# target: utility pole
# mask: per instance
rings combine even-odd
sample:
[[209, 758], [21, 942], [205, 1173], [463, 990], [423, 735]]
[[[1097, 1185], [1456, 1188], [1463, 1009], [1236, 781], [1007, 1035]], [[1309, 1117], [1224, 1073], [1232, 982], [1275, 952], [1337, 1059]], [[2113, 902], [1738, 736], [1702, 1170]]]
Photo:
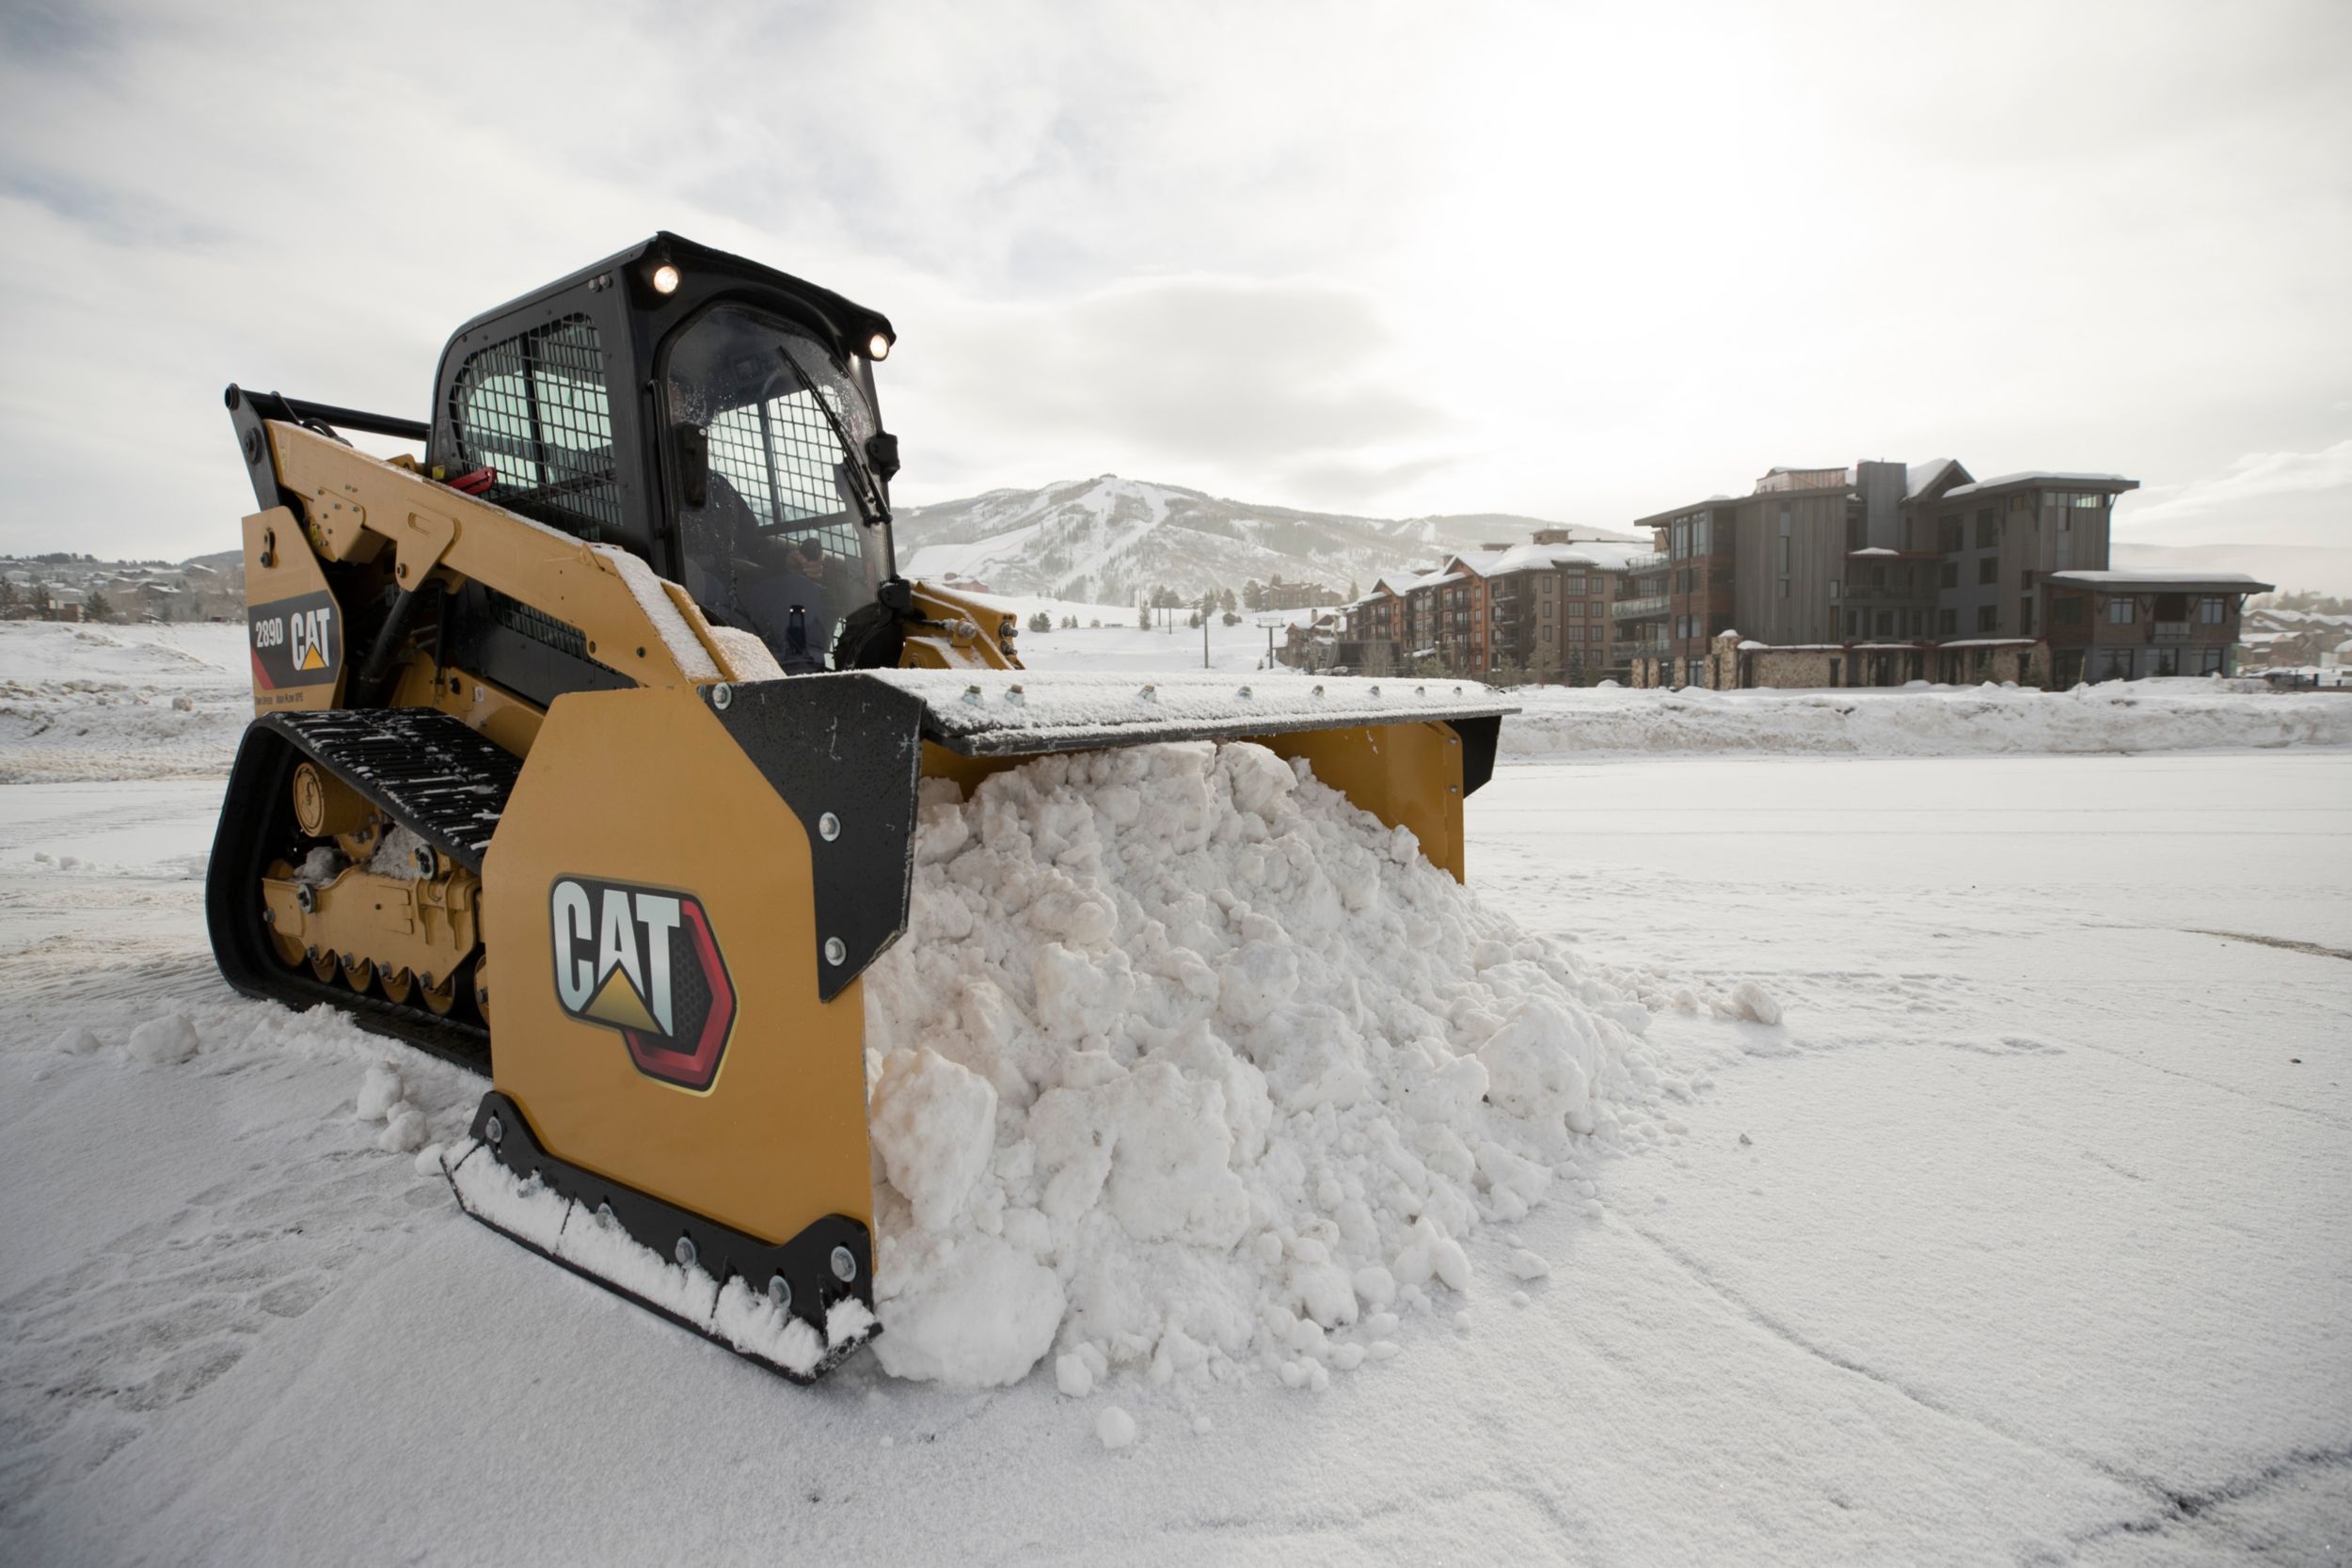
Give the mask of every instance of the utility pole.
[[1201, 615], [1201, 626], [1203, 636], [1203, 670], [1210, 669], [1210, 616], [1205, 607]]

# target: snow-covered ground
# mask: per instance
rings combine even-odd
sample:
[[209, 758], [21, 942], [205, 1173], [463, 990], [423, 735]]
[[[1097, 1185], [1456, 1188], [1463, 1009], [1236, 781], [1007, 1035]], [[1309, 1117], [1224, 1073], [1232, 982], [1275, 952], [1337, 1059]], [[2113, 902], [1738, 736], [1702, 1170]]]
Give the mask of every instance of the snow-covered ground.
[[[2062, 756], [1753, 756], [1757, 698], [1574, 693], [1515, 724], [1632, 708], [1553, 741], [1626, 752], [1711, 721], [1728, 754], [1573, 756], [1507, 765], [1469, 807], [1472, 885], [1484, 902], [1649, 997], [1645, 1049], [1698, 1094], [1628, 1132], [1524, 1220], [1469, 1238], [1467, 1291], [1436, 1280], [1392, 1329], [1402, 1353], [1292, 1387], [1260, 1366], [1219, 1382], [1124, 1372], [1071, 1398], [1050, 1366], [984, 1394], [892, 1379], [869, 1353], [812, 1391], [789, 1387], [471, 1226], [383, 1122], [405, 1097], [446, 1137], [479, 1085], [346, 1025], [234, 1000], [204, 949], [199, 878], [243, 688], [241, 637], [0, 626], [0, 1560], [120, 1562], [967, 1558], [977, 1561], [2340, 1561], [2352, 1547], [2352, 751], [2281, 744], [2280, 697], [2151, 691], [2106, 722], [2115, 748], [2266, 744], [2279, 749]], [[1864, 751], [1941, 750], [2039, 693], [1902, 692], [1762, 699], [1946, 714], [1940, 726], [1825, 726]], [[1714, 1015], [1742, 981], [1786, 1007], [1777, 1026]], [[218, 710], [228, 740], [156, 728]], [[2220, 703], [2261, 719], [2185, 719], [2183, 705]]]

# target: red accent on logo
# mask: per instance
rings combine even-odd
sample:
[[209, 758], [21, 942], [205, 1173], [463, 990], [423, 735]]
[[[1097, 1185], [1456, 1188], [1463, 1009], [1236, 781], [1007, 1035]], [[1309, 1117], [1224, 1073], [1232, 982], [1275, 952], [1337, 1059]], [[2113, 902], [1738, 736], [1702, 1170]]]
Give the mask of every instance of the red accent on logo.
[[712, 1000], [699, 1035], [690, 1050], [668, 1049], [635, 1030], [621, 1030], [636, 1067], [650, 1076], [695, 1091], [707, 1089], [714, 1079], [729, 1035], [737, 1000], [700, 901], [689, 897], [680, 899], [681, 919], [688, 925], [695, 957], [707, 983]]
[[258, 689], [263, 690], [274, 690], [275, 687], [266, 671], [257, 650], [249, 650], [253, 680]]

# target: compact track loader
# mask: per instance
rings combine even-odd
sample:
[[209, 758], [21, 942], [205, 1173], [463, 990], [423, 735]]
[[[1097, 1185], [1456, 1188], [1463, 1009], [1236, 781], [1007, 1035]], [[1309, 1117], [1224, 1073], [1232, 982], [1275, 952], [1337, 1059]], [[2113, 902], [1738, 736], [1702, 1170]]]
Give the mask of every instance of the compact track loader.
[[[1176, 738], [1250, 738], [1296, 758], [1460, 877], [1462, 798], [1489, 775], [1501, 708], [1482, 686], [1291, 676], [1025, 674], [1010, 617], [979, 600], [904, 579], [894, 562], [888, 488], [898, 456], [878, 416], [874, 372], [896, 338], [886, 318], [819, 287], [665, 233], [466, 323], [443, 350], [425, 422], [228, 388], [226, 399], [258, 505], [243, 525], [256, 715], [236, 756], [209, 869], [207, 922], [222, 973], [238, 990], [298, 1006], [326, 1003], [488, 1078], [469, 1142], [444, 1163], [464, 1208], [540, 1252], [803, 1382], [875, 1333], [861, 974], [905, 928], [919, 779], [977, 780], [1036, 754]], [[421, 442], [423, 460], [366, 455], [341, 430]], [[796, 1331], [797, 1341], [743, 1330], [752, 1310]]]

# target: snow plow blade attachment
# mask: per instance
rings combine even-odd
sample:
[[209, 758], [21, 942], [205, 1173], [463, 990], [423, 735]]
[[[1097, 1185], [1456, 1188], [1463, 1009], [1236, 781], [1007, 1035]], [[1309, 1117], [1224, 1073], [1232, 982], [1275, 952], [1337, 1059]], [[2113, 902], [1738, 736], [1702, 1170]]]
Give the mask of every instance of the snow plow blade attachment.
[[1515, 711], [1492, 689], [1471, 681], [1152, 673], [1141, 675], [902, 670], [875, 672], [870, 677], [922, 699], [925, 775], [955, 778], [968, 788], [990, 771], [1040, 755], [1168, 741], [1248, 740], [1309, 764], [1317, 778], [1391, 827], [1409, 828], [1432, 863], [1463, 879], [1462, 801], [1491, 777], [1502, 717]]
[[449, 1175], [466, 1211], [529, 1247], [790, 1377], [811, 1379], [876, 1331], [862, 974], [905, 932], [912, 895], [919, 787], [927, 775], [976, 786], [990, 773], [1041, 754], [1167, 741], [1248, 738], [1310, 763], [1317, 777], [1383, 821], [1412, 830], [1431, 861], [1460, 876], [1462, 797], [1487, 777], [1500, 707], [1484, 688], [1281, 678], [1263, 700], [1230, 678], [1138, 681], [893, 671], [569, 694], [552, 705], [504, 808], [482, 873], [485, 947], [501, 956], [485, 1008], [493, 1032], [493, 1085]]

